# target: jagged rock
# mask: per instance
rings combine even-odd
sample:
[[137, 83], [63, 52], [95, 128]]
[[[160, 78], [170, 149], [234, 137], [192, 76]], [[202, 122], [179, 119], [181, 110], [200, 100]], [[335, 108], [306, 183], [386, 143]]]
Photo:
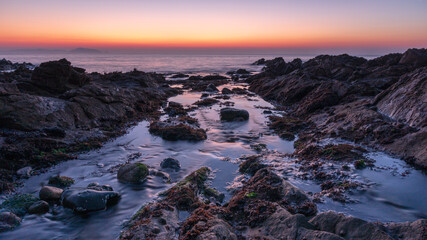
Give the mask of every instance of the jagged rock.
[[226, 121], [244, 121], [249, 119], [249, 112], [245, 110], [238, 109], [232, 108], [224, 108], [220, 110], [220, 116], [221, 120]]
[[205, 91], [210, 92], [218, 92], [218, 90], [215, 85], [211, 83], [211, 84], [208, 85]]
[[120, 167], [120, 168], [117, 174], [117, 177], [120, 181], [132, 183], [139, 183], [145, 180], [149, 173], [148, 168], [145, 164], [141, 163], [132, 163], [130, 164], [126, 164]]
[[222, 94], [233, 94], [233, 93], [230, 89], [226, 88], [223, 88], [222, 90]]
[[63, 189], [50, 186], [45, 186], [40, 190], [39, 195], [40, 199], [47, 201], [55, 201], [60, 199], [63, 192]]
[[73, 209], [76, 212], [86, 212], [97, 211], [106, 209], [108, 205], [116, 204], [120, 198], [120, 194], [116, 192], [110, 191], [100, 191], [89, 189], [75, 188], [71, 188], [64, 191], [61, 198], [62, 205], [67, 208]]
[[22, 168], [17, 171], [18, 176], [25, 178], [27, 178], [31, 176], [32, 168], [33, 167], [28, 166], [23, 168]]
[[37, 86], [44, 87], [56, 92], [63, 92], [69, 88], [69, 85], [75, 85], [80, 87], [89, 82], [89, 78], [84, 74], [85, 69], [80, 68], [72, 67], [70, 62], [65, 59], [62, 59], [58, 61], [53, 61], [42, 63], [41, 62], [40, 66], [35, 68], [32, 76], [32, 80]]

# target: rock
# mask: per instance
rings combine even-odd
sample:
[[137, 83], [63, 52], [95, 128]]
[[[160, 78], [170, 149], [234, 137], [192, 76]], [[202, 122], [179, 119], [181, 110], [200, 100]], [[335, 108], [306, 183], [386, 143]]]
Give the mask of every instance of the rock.
[[0, 209], [2, 209], [2, 211], [6, 211], [11, 212], [16, 215], [19, 216], [24, 216], [28, 211], [28, 210], [32, 204], [38, 201], [39, 199], [30, 194], [17, 194], [9, 196], [0, 206]]
[[426, 66], [427, 64], [427, 49], [408, 49], [402, 56], [399, 62], [399, 64], [409, 64], [418, 67]]
[[166, 182], [169, 183], [171, 180], [171, 178], [169, 174], [165, 172], [154, 169], [150, 169], [149, 174], [149, 175], [153, 176], [160, 177]]
[[152, 122], [149, 129], [150, 133], [161, 137], [166, 140], [173, 141], [182, 140], [197, 141], [201, 141], [207, 139], [206, 131], [196, 126], [180, 122], [162, 122]]
[[110, 191], [100, 191], [89, 189], [73, 188], [65, 190], [61, 198], [62, 205], [67, 208], [73, 209], [76, 212], [81, 212], [79, 213], [87, 212], [103, 210], [109, 206], [117, 203], [120, 198], [120, 194], [116, 192]]
[[55, 201], [60, 199], [63, 192], [63, 189], [50, 186], [45, 186], [40, 190], [39, 195], [40, 199], [47, 201]]
[[0, 232], [3, 232], [8, 231], [14, 228], [20, 224], [22, 220], [17, 216], [14, 214], [10, 212], [1, 212], [0, 215]]
[[62, 59], [58, 61], [53, 61], [42, 63], [41, 62], [40, 66], [35, 68], [31, 80], [38, 86], [47, 88], [50, 90], [57, 92], [63, 92], [71, 87], [68, 85], [82, 86], [89, 82], [89, 78], [85, 74], [85, 69], [72, 67], [70, 62], [65, 59]]
[[385, 232], [374, 224], [365, 221], [357, 218], [352, 217], [348, 217], [343, 214], [338, 213], [330, 211], [321, 213], [316, 216], [309, 222], [314, 225], [317, 229], [337, 234], [347, 239], [365, 239], [369, 240], [380, 239], [393, 239]]
[[147, 165], [146, 165], [142, 163], [132, 163], [130, 164], [126, 164], [120, 167], [118, 172], [117, 177], [120, 181], [132, 183], [139, 183], [145, 180], [149, 173]]
[[236, 109], [232, 108], [224, 108], [220, 110], [220, 116], [221, 120], [226, 121], [244, 121], [249, 119], [249, 112], [245, 110]]
[[46, 128], [42, 130], [49, 136], [52, 137], [60, 138], [64, 138], [66, 136], [66, 132], [62, 129], [58, 127], [53, 127], [49, 128]]
[[179, 161], [173, 158], [167, 158], [163, 160], [162, 161], [160, 164], [161, 168], [168, 168], [176, 170], [176, 171], [180, 169], [181, 168], [180, 163]]
[[99, 183], [95, 182], [94, 183], [90, 183], [87, 187], [87, 189], [91, 189], [99, 191], [113, 191], [113, 188], [109, 185], [100, 185]]
[[265, 58], [262, 58], [252, 63], [251, 65], [264, 65], [266, 62]]
[[75, 182], [74, 179], [71, 178], [66, 176], [53, 176], [49, 178], [49, 180], [48, 184], [52, 186], [58, 187], [59, 188], [63, 188], [71, 186]]
[[215, 85], [211, 83], [211, 84], [208, 85], [205, 91], [210, 92], [218, 92], [218, 90]]
[[234, 73], [239, 74], [250, 74], [250, 72], [245, 69], [239, 69]]
[[194, 103], [193, 104], [193, 105], [202, 106], [211, 106], [219, 102], [218, 100], [211, 98], [205, 98], [203, 99], [198, 101]]
[[181, 73], [178, 73], [173, 75], [169, 78], [185, 78], [189, 77], [189, 75]]
[[48, 212], [49, 210], [49, 205], [46, 201], [40, 200], [42, 201], [38, 201], [31, 205], [28, 210], [28, 213], [33, 214], [43, 214]]
[[203, 77], [202, 80], [220, 80], [227, 79], [227, 77], [220, 75], [215, 74], [211, 75], [208, 75]]
[[23, 178], [27, 178], [31, 176], [32, 168], [33, 167], [28, 166], [23, 168], [22, 168], [17, 171], [18, 176], [19, 176]]
[[412, 222], [396, 223], [387, 223], [383, 225], [388, 229], [389, 234], [395, 239], [425, 239], [426, 237], [426, 232], [427, 220], [425, 219], [420, 219]]
[[233, 93], [230, 89], [226, 88], [223, 88], [222, 90], [222, 94], [233, 94]]

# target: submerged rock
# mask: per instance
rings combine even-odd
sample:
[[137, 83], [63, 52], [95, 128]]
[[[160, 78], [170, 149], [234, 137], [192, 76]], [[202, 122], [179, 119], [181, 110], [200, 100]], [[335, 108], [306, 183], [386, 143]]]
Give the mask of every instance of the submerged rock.
[[113, 191], [113, 188], [109, 185], [100, 185], [99, 183], [95, 182], [94, 183], [90, 183], [87, 187], [87, 189], [91, 189], [99, 191]]
[[110, 205], [116, 204], [120, 198], [120, 194], [116, 192], [110, 191], [100, 191], [89, 189], [75, 188], [71, 188], [73, 189], [68, 189], [64, 191], [61, 198], [62, 206], [72, 209], [76, 212], [84, 213], [85, 212], [97, 211], [106, 209]]
[[10, 212], [1, 212], [0, 215], [0, 232], [2, 232], [11, 230], [17, 226], [20, 225], [21, 221], [22, 221], [21, 218]]
[[132, 183], [139, 183], [145, 180], [149, 173], [147, 165], [146, 165], [142, 163], [133, 163], [129, 164], [126, 164], [120, 167], [120, 168], [117, 174], [117, 177], [120, 181]]
[[161, 168], [168, 168], [176, 170], [179, 170], [181, 168], [180, 163], [179, 161], [173, 158], [167, 158], [163, 160], [162, 161], [160, 164]]
[[203, 99], [198, 101], [194, 103], [193, 104], [193, 105], [202, 106], [211, 106], [219, 102], [218, 100], [211, 98], [205, 98]]
[[24, 216], [28, 211], [31, 205], [38, 201], [39, 201], [39, 199], [30, 194], [16, 194], [11, 196], [10, 196], [0, 205], [0, 209], [3, 211], [7, 211], [12, 213], [18, 216]]
[[63, 189], [50, 186], [45, 186], [40, 190], [39, 195], [40, 199], [47, 201], [55, 201], [60, 199], [63, 192]]
[[249, 119], [249, 112], [245, 110], [238, 109], [232, 108], [224, 108], [220, 110], [220, 116], [221, 120], [226, 121], [244, 121]]
[[34, 203], [29, 207], [28, 212], [28, 213], [33, 214], [43, 214], [48, 212], [50, 207], [49, 208], [49, 204], [45, 201], [41, 200]]

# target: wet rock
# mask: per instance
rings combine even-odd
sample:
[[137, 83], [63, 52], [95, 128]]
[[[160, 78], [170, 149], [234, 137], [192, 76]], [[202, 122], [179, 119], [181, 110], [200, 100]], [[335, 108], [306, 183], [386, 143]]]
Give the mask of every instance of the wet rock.
[[43, 214], [48, 212], [50, 207], [49, 208], [49, 204], [45, 201], [41, 200], [34, 203], [29, 207], [28, 212], [28, 213], [33, 214]]
[[203, 99], [198, 101], [194, 103], [193, 104], [193, 105], [202, 106], [211, 106], [219, 102], [218, 100], [211, 98], [205, 98]]
[[393, 239], [385, 232], [374, 224], [365, 221], [357, 218], [352, 217], [348, 217], [343, 214], [338, 213], [330, 211], [321, 213], [316, 216], [312, 219], [310, 221], [316, 228], [320, 230], [329, 232], [334, 233], [346, 239], [386, 239]]
[[45, 186], [40, 190], [39, 195], [40, 199], [47, 201], [55, 201], [60, 199], [63, 192], [63, 189], [50, 186]]
[[220, 80], [227, 79], [227, 77], [220, 75], [215, 74], [211, 75], [208, 75], [203, 77], [202, 80]]
[[234, 73], [239, 74], [250, 74], [250, 72], [245, 69], [239, 69]]
[[240, 164], [239, 169], [240, 172], [243, 173], [253, 175], [259, 170], [266, 167], [266, 165], [261, 163], [260, 156], [256, 155], [252, 155], [254, 156], [251, 156], [244, 158], [244, 162]]
[[1, 212], [0, 215], [0, 232], [3, 232], [11, 230], [20, 224], [22, 220], [17, 216], [14, 214], [10, 212]]
[[75, 189], [69, 189], [65, 190], [61, 198], [62, 205], [67, 208], [73, 209], [76, 212], [81, 212], [79, 213], [87, 212], [103, 210], [109, 206], [117, 203], [120, 198], [120, 194], [116, 192], [110, 191], [100, 191], [89, 189], [73, 188]]
[[74, 179], [66, 176], [53, 176], [49, 178], [49, 182], [48, 183], [49, 185], [54, 186], [60, 188], [65, 188], [70, 186], [75, 183]]
[[142, 163], [133, 163], [129, 164], [126, 164], [120, 167], [120, 168], [117, 174], [117, 177], [120, 181], [132, 183], [139, 183], [145, 180], [149, 173], [147, 165], [146, 165]]
[[224, 108], [220, 110], [220, 116], [221, 120], [226, 121], [244, 121], [249, 119], [249, 112], [245, 110], [238, 109], [232, 108]]
[[167, 158], [163, 160], [162, 161], [160, 164], [161, 168], [168, 168], [176, 170], [179, 170], [181, 168], [180, 163], [179, 161], [173, 158]]
[[113, 188], [109, 185], [100, 185], [99, 183], [95, 182], [94, 183], [90, 183], [87, 187], [87, 189], [90, 189], [100, 191], [113, 191]]
[[170, 123], [166, 122], [152, 122], [149, 129], [150, 133], [161, 137], [166, 140], [173, 141], [182, 140], [197, 141], [201, 141], [207, 139], [206, 130], [191, 125], [185, 124], [181, 122], [174, 122]]
[[168, 115], [173, 117], [178, 115], [183, 116], [187, 115], [187, 112], [182, 105], [182, 104], [175, 102], [169, 102], [168, 105], [168, 107], [163, 110], [167, 113], [168, 113]]
[[63, 92], [71, 87], [68, 85], [75, 85], [80, 87], [89, 82], [89, 78], [84, 74], [85, 69], [80, 68], [72, 67], [70, 62], [65, 59], [62, 59], [58, 61], [53, 61], [42, 63], [41, 62], [40, 66], [35, 68], [31, 79], [37, 86], [44, 87], [56, 92]]
[[219, 91], [214, 84], [209, 84], [206, 89], [205, 91], [210, 92], [218, 92]]
[[13, 212], [12, 213], [18, 216], [23, 216], [27, 213], [30, 206], [34, 203], [38, 201], [39, 199], [30, 194], [16, 194], [11, 196], [10, 196], [0, 205], [0, 209], [3, 211]]
[[29, 166], [27, 167], [22, 168], [17, 171], [17, 175], [23, 178], [27, 178], [31, 176], [32, 171], [32, 167]]
[[228, 88], [223, 88], [221, 92], [223, 93], [221, 94], [233, 94], [233, 92]]
[[426, 236], [426, 232], [427, 220], [425, 219], [420, 219], [412, 222], [396, 223], [388, 223], [383, 225], [388, 229], [388, 233], [395, 239], [424, 239]]
[[289, 132], [285, 131], [281, 131], [279, 134], [279, 137], [285, 140], [289, 141], [293, 141], [295, 139], [295, 135]]

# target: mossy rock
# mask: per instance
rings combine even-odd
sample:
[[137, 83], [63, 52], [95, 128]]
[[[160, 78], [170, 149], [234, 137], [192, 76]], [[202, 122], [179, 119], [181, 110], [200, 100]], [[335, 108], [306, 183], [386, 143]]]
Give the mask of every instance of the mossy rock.
[[28, 211], [31, 205], [40, 200], [38, 198], [30, 194], [17, 194], [11, 196], [4, 201], [0, 206], [0, 208], [13, 213], [17, 215], [18, 216], [24, 216]]
[[129, 164], [126, 164], [120, 167], [119, 171], [118, 172], [117, 177], [120, 181], [132, 183], [139, 183], [144, 181], [148, 175], [149, 173], [148, 166], [142, 163], [133, 163]]
[[71, 186], [75, 182], [73, 178], [64, 176], [54, 176], [50, 178], [48, 183], [49, 185], [61, 188], [65, 188]]

